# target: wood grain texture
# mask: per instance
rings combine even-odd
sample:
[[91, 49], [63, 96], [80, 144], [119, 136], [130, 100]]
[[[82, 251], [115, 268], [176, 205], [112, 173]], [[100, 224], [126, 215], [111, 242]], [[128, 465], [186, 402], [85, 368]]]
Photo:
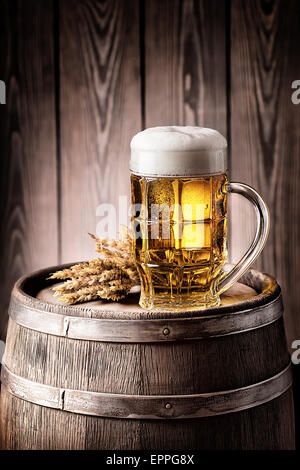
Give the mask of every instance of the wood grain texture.
[[0, 241], [1, 258], [0, 295], [0, 337], [4, 338], [7, 322], [7, 307], [12, 286], [16, 279], [27, 272], [57, 261], [57, 223], [56, 156], [55, 99], [53, 36], [53, 2], [49, 0], [38, 2], [31, 0], [25, 2], [1, 0], [0, 5], [1, 14], [0, 19], [0, 77], [6, 82], [7, 104], [0, 107], [1, 173], [1, 191], [0, 210], [1, 218]]
[[[245, 285], [240, 283], [236, 283], [226, 291], [220, 295], [221, 305], [227, 305], [244, 300], [249, 299], [258, 295], [258, 292], [251, 287]], [[124, 311], [129, 310], [132, 306], [135, 300], [135, 306], [138, 302], [137, 298], [138, 300], [140, 293], [140, 288], [136, 286], [134, 289], [138, 292], [133, 292], [128, 295], [121, 303], [109, 302], [109, 308], [113, 310], [120, 311], [122, 316], [124, 315]], [[54, 291], [48, 287], [49, 288], [44, 288], [37, 294], [37, 298], [38, 298], [49, 303], [60, 304], [62, 303], [58, 298], [54, 296]], [[92, 303], [93, 308], [99, 306], [99, 308], [103, 308], [103, 301], [99, 300], [89, 302], [89, 307]], [[60, 283], [57, 283], [56, 286], [60, 285]]]
[[[10, 320], [4, 362], [13, 373], [26, 379], [55, 387], [96, 392], [136, 395], [166, 395], [210, 393], [243, 387], [268, 379], [283, 370], [290, 363], [285, 338], [283, 321], [281, 317], [273, 323], [254, 330], [222, 337], [164, 343], [105, 343], [97, 341], [85, 341], [49, 335], [25, 328]], [[84, 416], [43, 407], [18, 399], [6, 393], [4, 386], [1, 395], [1, 423], [2, 447], [17, 449], [128, 449], [244, 449], [285, 449], [294, 447], [294, 430], [293, 405], [290, 391], [270, 402], [247, 411], [206, 419], [181, 420], [178, 424], [168, 422], [155, 424], [150, 420], [114, 419]], [[98, 317], [99, 310], [79, 310], [85, 316]], [[35, 291], [33, 283], [27, 283], [29, 294]], [[27, 297], [26, 302], [39, 303], [39, 299]], [[52, 305], [57, 311], [62, 312], [58, 305]]]
[[[268, 450], [293, 449], [294, 432], [289, 423], [294, 418], [290, 405], [292, 398], [291, 389], [275, 400], [253, 409], [216, 417], [202, 418], [200, 427], [198, 420], [168, 421], [138, 421], [119, 419], [110, 420], [99, 418], [85, 417], [47, 408], [17, 399], [3, 389], [2, 398], [6, 405], [2, 418], [2, 426], [13, 414], [15, 421], [14, 431], [6, 429], [2, 445], [11, 449], [39, 449], [43, 448], [54, 450], [77, 449], [81, 450], [100, 448], [104, 450], [161, 450], [164, 442], [164, 450], [185, 450], [196, 449], [200, 442], [203, 450], [215, 449], [224, 450]], [[40, 422], [36, 417], [38, 409], [48, 427], [41, 428]], [[265, 423], [265, 427], [260, 427], [260, 440], [254, 428], [255, 423]], [[23, 434], [24, 425], [30, 425], [28, 433]], [[86, 419], [86, 433], [82, 434], [83, 426]], [[41, 430], [47, 430], [46, 434], [42, 435]], [[226, 428], [226, 433], [219, 431]], [[100, 438], [95, 442], [95, 436]]]
[[129, 197], [129, 169], [130, 141], [132, 136], [141, 129], [140, 85], [139, 30], [138, 0], [132, 0], [125, 2], [121, 0], [105, 1], [90, 0], [86, 1], [63, 0], [59, 2], [60, 26], [60, 110], [61, 132], [61, 188], [62, 260], [83, 259], [94, 256], [94, 244], [90, 241], [87, 232], [95, 233], [97, 224], [100, 220], [96, 213], [97, 206], [101, 203], [113, 204], [118, 209], [118, 199], [121, 194]]
[[181, 420], [207, 417], [238, 412], [261, 405], [275, 399], [287, 391], [292, 386], [292, 374], [290, 365], [278, 374], [261, 382], [239, 389], [201, 394], [169, 395], [129, 395], [81, 390], [75, 390], [51, 386], [28, 380], [12, 372], [2, 363], [1, 376], [2, 386], [12, 395], [35, 404], [68, 412], [90, 416], [109, 418], [116, 418], [146, 420], [150, 419], [161, 420]]
[[[256, 266], [275, 276], [282, 286], [285, 306], [286, 324], [289, 344], [300, 335], [298, 281], [298, 264], [300, 252], [299, 222], [300, 212], [299, 178], [300, 174], [299, 154], [300, 146], [299, 130], [300, 126], [300, 109], [291, 103], [291, 82], [300, 76], [299, 49], [299, 28], [300, 6], [298, 1], [257, 1], [232, 0], [231, 5], [231, 119], [232, 179], [248, 183], [259, 190], [270, 207], [271, 217], [271, 228], [269, 240]], [[232, 212], [234, 229], [232, 239], [233, 253], [235, 262], [249, 245], [251, 236], [252, 215], [238, 202], [234, 202]]]
[[[17, 277], [36, 268], [56, 263], [60, 244], [63, 260], [83, 259], [95, 255], [86, 231], [95, 232], [97, 221], [96, 208], [100, 202], [116, 203], [120, 194], [129, 194], [128, 167], [130, 137], [142, 127], [141, 107], [145, 126], [169, 124], [193, 124], [214, 127], [231, 138], [232, 157], [231, 170], [232, 179], [251, 184], [261, 192], [271, 209], [271, 231], [269, 241], [256, 266], [276, 276], [283, 288], [288, 345], [300, 336], [297, 263], [299, 258], [299, 151], [300, 106], [291, 103], [291, 82], [300, 78], [299, 51], [299, 31], [300, 5], [298, 0], [233, 0], [229, 3], [224, 0], [151, 0], [143, 1], [51, 0], [0, 0], [0, 78], [7, 84], [7, 104], [0, 107], [1, 160], [0, 164], [1, 218], [0, 338], [5, 336], [10, 289]], [[65, 426], [74, 418], [48, 413], [43, 409], [33, 412], [28, 445], [38, 446], [43, 438], [49, 446], [55, 437], [49, 427], [53, 420], [59, 425], [58, 436], [81, 448], [92, 443], [94, 431], [102, 432], [92, 420], [86, 432], [84, 426], [65, 437]], [[249, 245], [253, 224], [252, 213], [236, 199], [229, 217], [234, 219], [230, 247], [235, 262]], [[102, 435], [115, 446], [125, 447], [129, 427], [120, 420], [121, 438], [107, 423]], [[201, 437], [204, 445], [214, 441], [230, 448], [235, 445], [230, 434], [221, 438], [217, 429], [210, 426], [212, 431], [201, 435], [194, 429], [195, 440]], [[142, 440], [149, 447], [150, 438], [141, 424], [132, 434], [132, 447]], [[53, 31], [53, 4], [58, 5], [59, 30]], [[55, 68], [54, 40], [60, 47], [60, 68]], [[55, 112], [59, 119], [60, 147], [56, 149]], [[246, 425], [237, 425], [249, 437], [251, 413]], [[276, 421], [278, 415], [271, 417], [270, 408], [261, 418]], [[14, 410], [21, 426], [15, 445], [22, 439], [22, 421]], [[150, 441], [159, 448], [154, 426]], [[175, 429], [171, 425], [160, 429], [166, 435]], [[181, 433], [189, 439], [189, 422]], [[57, 185], [61, 191], [62, 201], [57, 201]], [[59, 93], [55, 110], [55, 86]], [[282, 413], [287, 410], [280, 400]], [[42, 419], [44, 435], [40, 434]], [[31, 408], [23, 404], [29, 414]]]
[[[275, 280], [254, 270], [250, 270], [242, 279], [245, 284], [237, 283], [227, 292], [227, 302], [219, 306], [203, 310], [191, 309], [168, 311], [145, 310], [138, 306], [139, 295], [130, 294], [123, 302], [103, 301], [99, 300], [75, 305], [68, 305], [54, 298], [53, 286], [57, 281], [49, 279], [50, 271], [45, 269], [23, 278], [16, 283], [12, 292], [9, 313], [11, 319], [19, 325], [42, 333], [74, 339], [106, 342], [139, 343], [150, 343], [199, 339], [235, 334], [253, 329], [260, 328], [277, 320], [282, 316], [283, 309], [280, 289]], [[67, 265], [57, 266], [56, 270], [61, 270]], [[247, 297], [241, 296], [248, 287]], [[251, 289], [248, 284], [256, 288]]]
[[216, 128], [225, 135], [227, 131], [226, 98], [226, 77], [225, 0], [214, 0], [146, 0], [145, 5], [145, 123], [146, 127], [158, 125], [197, 125]]

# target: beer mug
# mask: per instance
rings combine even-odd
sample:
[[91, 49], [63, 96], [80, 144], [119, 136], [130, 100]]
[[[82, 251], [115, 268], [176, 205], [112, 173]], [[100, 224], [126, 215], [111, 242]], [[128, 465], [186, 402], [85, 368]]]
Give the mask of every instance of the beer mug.
[[[146, 309], [173, 310], [206, 308], [219, 305], [221, 294], [243, 275], [260, 253], [267, 240], [269, 228], [269, 214], [267, 206], [260, 195], [252, 188], [245, 184], [229, 182], [227, 176], [226, 139], [216, 130], [198, 127], [171, 126], [150, 128], [135, 135], [131, 142], [131, 158], [130, 162], [132, 203], [133, 246], [136, 263], [141, 282], [140, 306]], [[238, 193], [251, 201], [255, 208], [257, 225], [255, 237], [248, 251], [236, 265], [227, 273], [223, 269], [227, 254], [227, 193]]]

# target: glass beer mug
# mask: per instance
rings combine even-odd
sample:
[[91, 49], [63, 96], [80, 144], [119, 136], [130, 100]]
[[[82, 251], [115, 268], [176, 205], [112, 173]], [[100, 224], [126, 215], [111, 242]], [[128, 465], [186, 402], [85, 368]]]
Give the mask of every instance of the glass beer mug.
[[[259, 194], [253, 189], [245, 184], [228, 182], [227, 176], [226, 139], [218, 132], [212, 129], [196, 127], [171, 126], [150, 128], [137, 134], [131, 141], [131, 158], [130, 165], [131, 175], [133, 239], [135, 259], [141, 282], [140, 307], [147, 309], [172, 310], [205, 308], [219, 305], [220, 300], [219, 296], [244, 274], [264, 247], [269, 232], [269, 214], [267, 206]], [[225, 273], [222, 269], [227, 257], [227, 193], [239, 193], [252, 202], [256, 212], [257, 227], [255, 237], [248, 251], [231, 271]]]

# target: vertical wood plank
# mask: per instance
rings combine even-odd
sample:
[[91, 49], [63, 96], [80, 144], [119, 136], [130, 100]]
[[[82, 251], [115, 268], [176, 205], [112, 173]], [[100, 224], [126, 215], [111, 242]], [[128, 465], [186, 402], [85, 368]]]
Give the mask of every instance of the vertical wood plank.
[[225, 0], [147, 0], [145, 6], [145, 127], [164, 125], [195, 125], [214, 128], [227, 137], [227, 36], [227, 9]]
[[145, 5], [145, 120], [146, 127], [161, 125], [196, 125], [215, 128], [226, 136], [227, 131], [226, 100], [226, 16], [224, 0], [146, 0]]
[[62, 252], [63, 262], [95, 256], [94, 244], [89, 238], [87, 232], [95, 232], [96, 226], [100, 219], [96, 215], [96, 208], [101, 203], [113, 204], [117, 208], [120, 194], [129, 196], [129, 171], [130, 141], [132, 136], [141, 129], [139, 31], [139, 0], [89, 1], [64, 0], [59, 2], [60, 10], [60, 62], [61, 146], [61, 184], [62, 202], [61, 211], [62, 233]]
[[16, 279], [27, 272], [49, 265], [57, 264], [57, 232], [56, 143], [53, 26], [53, 9], [52, 0], [46, 0], [39, 2], [32, 0], [21, 1], [11, 0], [0, 0], [0, 78], [5, 81], [7, 94], [6, 105], [0, 105], [1, 198], [0, 203], [1, 223], [0, 240], [0, 337], [4, 338], [7, 321], [7, 307], [12, 286]]
[[[257, 264], [259, 268], [277, 277], [283, 288], [286, 324], [289, 344], [300, 336], [299, 303], [297, 263], [300, 253], [299, 223], [300, 217], [300, 198], [299, 189], [300, 167], [299, 159], [300, 143], [300, 107], [292, 104], [291, 97], [292, 91], [291, 87], [292, 81], [300, 78], [299, 45], [300, 5], [297, 0], [286, 2], [279, 0], [266, 1], [258, 0], [251, 2], [243, 0], [232, 0], [231, 6], [231, 114], [232, 178], [252, 185], [259, 190], [269, 205], [271, 214], [271, 228], [269, 240]], [[234, 202], [232, 212], [234, 229], [231, 243], [234, 249], [234, 256], [237, 260], [250, 243], [250, 228], [254, 223], [251, 214], [244, 210], [241, 202]]]

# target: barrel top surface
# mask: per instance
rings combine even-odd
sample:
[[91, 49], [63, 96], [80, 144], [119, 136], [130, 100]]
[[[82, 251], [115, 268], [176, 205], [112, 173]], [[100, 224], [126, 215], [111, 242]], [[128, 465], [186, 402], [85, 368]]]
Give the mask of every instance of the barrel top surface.
[[[137, 312], [146, 312], [147, 317], [150, 312], [138, 306], [140, 292], [140, 288], [136, 285], [131, 291], [129, 295], [124, 299], [118, 302], [97, 300], [87, 302], [83, 305], [86, 305], [94, 311], [105, 314], [108, 310], [113, 313], [123, 316], [124, 314], [128, 314], [134, 317], [136, 316]], [[232, 305], [239, 302], [251, 299], [257, 296], [258, 292], [253, 288], [241, 283], [237, 283], [223, 294], [221, 296], [221, 305]], [[46, 287], [37, 293], [36, 298], [44, 302], [47, 302], [52, 304], [61, 305], [62, 303], [56, 295], [52, 288], [52, 287]], [[72, 310], [76, 305], [70, 305]], [[54, 285], [57, 286], [62, 283], [58, 283]]]
[[114, 319], [120, 320], [137, 319], [143, 320], [154, 319], [196, 317], [200, 318], [245, 311], [261, 307], [273, 301], [280, 295], [280, 288], [275, 280], [268, 275], [251, 269], [233, 286], [221, 296], [221, 306], [198, 310], [194, 309], [182, 311], [150, 311], [140, 308], [138, 304], [139, 294], [134, 292], [121, 302], [103, 301], [92, 301], [74, 305], [63, 304], [54, 294], [52, 288], [57, 281], [48, 279], [50, 273], [73, 265], [72, 264], [56, 266], [44, 269], [25, 276], [18, 280], [14, 287], [12, 294], [12, 299], [19, 303], [32, 309], [59, 314], [77, 317]]

